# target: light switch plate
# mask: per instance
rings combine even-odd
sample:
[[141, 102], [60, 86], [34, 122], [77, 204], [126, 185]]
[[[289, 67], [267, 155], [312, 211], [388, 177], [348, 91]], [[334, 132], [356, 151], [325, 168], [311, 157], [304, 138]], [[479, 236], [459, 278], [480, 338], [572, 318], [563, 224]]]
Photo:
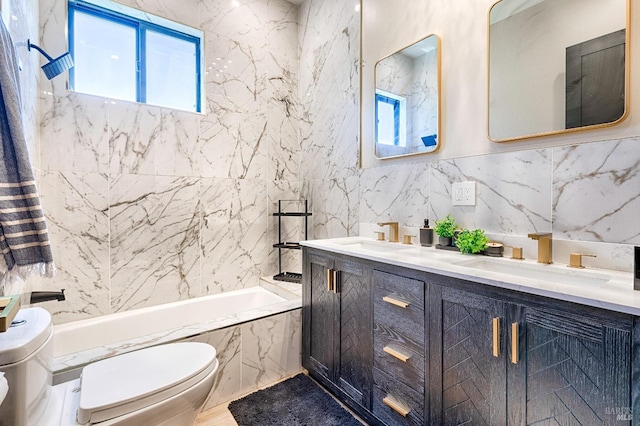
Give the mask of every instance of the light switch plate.
[[452, 205], [472, 206], [476, 205], [476, 181], [468, 181], [466, 182], [452, 183]]

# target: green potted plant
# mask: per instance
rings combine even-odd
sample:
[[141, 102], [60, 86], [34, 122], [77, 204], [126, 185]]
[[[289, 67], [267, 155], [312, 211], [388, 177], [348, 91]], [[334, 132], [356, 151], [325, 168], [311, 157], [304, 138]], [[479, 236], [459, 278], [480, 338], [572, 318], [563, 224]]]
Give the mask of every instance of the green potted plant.
[[440, 220], [436, 220], [435, 224], [434, 231], [439, 237], [439, 242], [441, 246], [451, 246], [453, 237], [457, 227], [455, 220], [449, 213], [444, 218]]
[[455, 245], [459, 248], [461, 253], [468, 253], [475, 254], [480, 253], [485, 250], [489, 240], [482, 229], [477, 229], [473, 230], [465, 229], [458, 236], [456, 240]]

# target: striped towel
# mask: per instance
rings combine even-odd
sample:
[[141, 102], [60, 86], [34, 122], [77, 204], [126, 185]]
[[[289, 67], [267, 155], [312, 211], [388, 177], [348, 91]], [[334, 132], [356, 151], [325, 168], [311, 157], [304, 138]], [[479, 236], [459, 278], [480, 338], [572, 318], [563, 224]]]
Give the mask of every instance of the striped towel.
[[52, 276], [55, 270], [44, 214], [41, 207], [27, 148], [22, 119], [16, 50], [4, 22], [0, 18], [0, 148], [2, 156], [0, 163], [0, 252], [0, 296], [6, 284], [33, 273], [37, 273], [44, 276]]

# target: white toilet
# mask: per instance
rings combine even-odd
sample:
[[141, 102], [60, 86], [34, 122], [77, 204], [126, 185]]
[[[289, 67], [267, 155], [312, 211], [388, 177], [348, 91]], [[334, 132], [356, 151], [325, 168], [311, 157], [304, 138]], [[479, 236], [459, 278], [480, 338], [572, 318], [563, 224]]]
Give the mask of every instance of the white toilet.
[[53, 329], [50, 314], [42, 308], [29, 308], [20, 310], [13, 322], [17, 324], [4, 333], [0, 333], [0, 372], [4, 372], [9, 388], [5, 399], [0, 406], [0, 425], [19, 426], [125, 425], [174, 426], [192, 425], [210, 393], [218, 367], [215, 350], [211, 345], [193, 342], [182, 342], [153, 347], [117, 356], [93, 363], [83, 368], [80, 379], [52, 386], [51, 358]]

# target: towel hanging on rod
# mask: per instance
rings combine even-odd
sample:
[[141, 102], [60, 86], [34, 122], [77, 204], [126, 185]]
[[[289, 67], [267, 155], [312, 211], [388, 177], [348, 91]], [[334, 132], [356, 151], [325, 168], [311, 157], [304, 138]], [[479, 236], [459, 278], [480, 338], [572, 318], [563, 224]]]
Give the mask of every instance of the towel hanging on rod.
[[0, 150], [2, 150], [0, 162], [0, 252], [0, 295], [7, 283], [34, 273], [44, 276], [52, 276], [55, 271], [47, 228], [30, 161], [24, 132], [16, 51], [4, 22], [0, 19]]

